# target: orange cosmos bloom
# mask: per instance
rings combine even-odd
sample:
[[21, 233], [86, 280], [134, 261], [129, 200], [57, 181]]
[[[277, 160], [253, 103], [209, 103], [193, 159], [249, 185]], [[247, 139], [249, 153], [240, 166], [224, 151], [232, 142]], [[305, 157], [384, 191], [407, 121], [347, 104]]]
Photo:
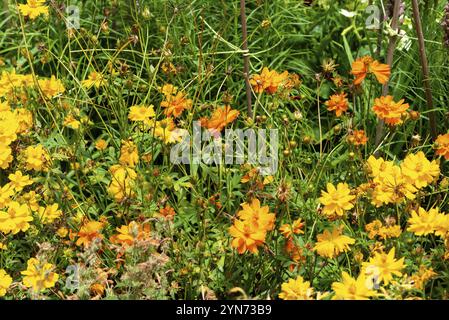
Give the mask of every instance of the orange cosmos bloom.
[[353, 81], [355, 85], [360, 85], [369, 73], [371, 73], [375, 75], [379, 83], [386, 84], [388, 81], [391, 73], [389, 65], [386, 64], [382, 64], [378, 61], [369, 56], [359, 58], [352, 63], [352, 69], [351, 73], [357, 78]]
[[79, 246], [83, 245], [84, 247], [88, 247], [91, 243], [93, 241], [97, 239], [102, 239], [103, 237], [101, 233], [101, 231], [104, 225], [102, 222], [94, 221], [89, 221], [83, 225], [80, 229], [77, 235], [79, 236], [78, 240], [76, 241], [76, 245]]
[[353, 130], [353, 132], [352, 133], [348, 135], [348, 142], [356, 146], [360, 145], [364, 145], [367, 143], [368, 139], [366, 135], [364, 130]]
[[126, 246], [131, 246], [138, 240], [144, 240], [149, 239], [150, 235], [150, 228], [149, 224], [140, 225], [133, 220], [129, 225], [124, 225], [119, 228], [116, 228], [118, 234], [111, 236], [110, 241], [115, 244], [118, 244]]
[[269, 207], [265, 206], [261, 207], [259, 200], [254, 198], [251, 203], [252, 204], [244, 203], [242, 205], [243, 209], [238, 212], [237, 215], [240, 219], [251, 224], [256, 228], [262, 229], [268, 231], [273, 230], [275, 221], [275, 214], [269, 212]]
[[216, 109], [210, 118], [201, 118], [200, 120], [201, 126], [211, 129], [215, 131], [220, 132], [228, 124], [233, 122], [239, 115], [239, 111], [231, 109], [231, 106], [225, 106]]
[[252, 225], [248, 223], [243, 222], [239, 220], [234, 221], [234, 225], [229, 228], [230, 235], [234, 237], [231, 243], [231, 246], [237, 249], [238, 253], [241, 254], [246, 253], [244, 252], [249, 251], [252, 253], [257, 253], [258, 251], [257, 247], [264, 243], [266, 234], [264, 230], [259, 228], [256, 228]]
[[373, 107], [373, 110], [380, 119], [384, 120], [386, 124], [393, 125], [397, 125], [402, 123], [402, 117], [406, 112], [409, 108], [409, 104], [404, 104], [404, 99], [397, 102], [394, 101], [392, 96], [389, 95], [375, 99], [375, 103]]
[[291, 224], [283, 224], [279, 229], [279, 230], [285, 238], [289, 238], [292, 237], [293, 234], [304, 234], [304, 232], [302, 229], [304, 225], [304, 223], [301, 218], [299, 218], [296, 220]]
[[270, 70], [265, 66], [260, 74], [253, 75], [251, 79], [250, 78], [250, 83], [253, 87], [255, 93], [261, 93], [265, 91], [270, 94], [276, 93], [280, 85], [284, 84], [289, 78], [289, 73], [286, 71], [281, 74], [278, 73], [274, 70]]
[[341, 94], [336, 94], [331, 96], [329, 100], [324, 104], [327, 106], [327, 111], [335, 111], [337, 117], [341, 117], [342, 113], [346, 112], [349, 106], [349, 103], [347, 99], [347, 94], [345, 93], [339, 93]]
[[447, 160], [449, 160], [449, 132], [448, 134], [440, 135], [437, 137], [436, 141], [437, 147], [436, 154], [440, 156], [445, 156], [443, 157]]
[[164, 112], [164, 113], [167, 117], [171, 117], [173, 115], [175, 118], [180, 116], [183, 112], [185, 110], [190, 110], [192, 106], [192, 100], [186, 98], [186, 94], [182, 92], [179, 92], [173, 95], [166, 95], [165, 100], [161, 102], [161, 106], [165, 108], [167, 108]]
[[175, 215], [175, 211], [170, 205], [166, 205], [165, 208], [161, 208], [159, 211], [159, 216], [162, 217], [167, 220], [173, 220]]

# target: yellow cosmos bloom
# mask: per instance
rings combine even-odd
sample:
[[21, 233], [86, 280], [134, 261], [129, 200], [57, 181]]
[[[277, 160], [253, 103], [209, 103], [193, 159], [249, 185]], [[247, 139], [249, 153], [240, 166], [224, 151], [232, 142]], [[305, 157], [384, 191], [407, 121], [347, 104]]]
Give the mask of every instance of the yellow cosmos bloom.
[[375, 296], [377, 294], [367, 286], [367, 279], [363, 273], [360, 274], [357, 279], [352, 278], [347, 272], [342, 272], [342, 282], [335, 282], [332, 284], [332, 288], [335, 293], [334, 300], [367, 300], [371, 297]]
[[62, 215], [62, 211], [58, 208], [60, 207], [56, 203], [49, 206], [43, 207], [39, 207], [38, 214], [39, 217], [42, 223], [47, 224], [51, 223]]
[[24, 16], [26, 16], [33, 20], [37, 18], [38, 16], [42, 14], [48, 16], [48, 6], [45, 6], [45, 0], [27, 0], [27, 4], [19, 4], [18, 6], [20, 13]]
[[287, 282], [284, 282], [281, 286], [282, 291], [279, 295], [279, 298], [285, 300], [311, 300], [313, 293], [313, 288], [310, 287], [310, 282], [304, 280], [300, 275], [295, 279], [291, 279]]
[[10, 181], [10, 185], [15, 191], [19, 192], [23, 190], [23, 188], [32, 184], [33, 184], [33, 180], [27, 175], [23, 175], [21, 171], [17, 171], [14, 173], [9, 174], [8, 178]]
[[151, 119], [155, 117], [156, 116], [153, 105], [148, 106], [142, 105], [131, 106], [130, 111], [128, 117], [131, 121], [138, 121], [145, 122], [143, 123], [149, 125], [153, 122], [148, 121]]
[[436, 228], [441, 220], [438, 208], [434, 208], [427, 211], [420, 207], [417, 212], [414, 210], [411, 211], [411, 218], [408, 220], [409, 226], [406, 230], [414, 233], [419, 236], [424, 236], [435, 232]]
[[439, 164], [435, 160], [431, 161], [428, 160], [422, 150], [416, 154], [411, 154], [407, 156], [404, 160], [401, 165], [402, 173], [411, 185], [412, 183], [416, 188], [420, 189], [425, 187], [433, 181], [439, 176], [440, 172]]
[[53, 74], [50, 79], [39, 79], [38, 82], [39, 86], [46, 98], [50, 99], [56, 96], [65, 92], [65, 88], [61, 81], [57, 79]]
[[100, 73], [96, 71], [92, 71], [88, 76], [88, 79], [81, 81], [81, 85], [87, 89], [92, 88], [90, 87], [95, 86], [96, 88], [100, 88], [100, 86], [104, 85], [105, 81], [104, 76]]
[[389, 254], [383, 252], [381, 253], [376, 252], [372, 258], [367, 262], [362, 263], [362, 272], [366, 274], [368, 270], [375, 270], [375, 276], [377, 276], [378, 283], [383, 281], [385, 285], [389, 284], [393, 278], [393, 276], [402, 276], [401, 272], [405, 266], [404, 263], [404, 258], [397, 260], [395, 258], [395, 248], [393, 248], [387, 253]]
[[16, 234], [22, 231], [24, 232], [30, 228], [29, 222], [33, 220], [33, 218], [27, 205], [25, 204], [22, 205], [17, 202], [13, 201], [8, 205], [9, 207], [7, 211], [0, 211], [0, 231], [7, 234], [9, 233]]
[[23, 279], [23, 284], [27, 287], [32, 288], [32, 290], [36, 292], [40, 292], [46, 289], [54, 287], [59, 278], [58, 274], [51, 271], [55, 268], [52, 264], [41, 261], [35, 258], [30, 258], [27, 263], [27, 269], [20, 273], [25, 276]]
[[342, 234], [342, 227], [335, 227], [332, 231], [326, 230], [321, 234], [317, 235], [317, 242], [313, 250], [317, 251], [320, 256], [328, 258], [334, 258], [343, 252], [350, 250], [349, 245], [354, 244], [355, 240], [349, 237]]
[[137, 147], [132, 140], [122, 140], [122, 144], [120, 152], [120, 156], [119, 160], [120, 164], [131, 167], [131, 168], [135, 167], [139, 160], [138, 148]]
[[333, 184], [329, 183], [327, 185], [327, 192], [322, 190], [320, 199], [320, 203], [324, 205], [322, 212], [326, 215], [330, 216], [336, 214], [339, 216], [343, 216], [345, 211], [351, 209], [355, 206], [351, 201], [355, 200], [355, 196], [350, 194], [351, 192], [347, 183], [339, 183], [336, 189]]
[[12, 282], [12, 278], [6, 273], [4, 269], [0, 269], [0, 297], [6, 296], [5, 295], [8, 289]]

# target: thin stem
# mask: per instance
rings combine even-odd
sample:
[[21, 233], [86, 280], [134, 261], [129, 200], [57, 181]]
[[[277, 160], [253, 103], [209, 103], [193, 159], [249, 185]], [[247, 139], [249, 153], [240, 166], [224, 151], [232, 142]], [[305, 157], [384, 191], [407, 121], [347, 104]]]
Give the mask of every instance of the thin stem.
[[[390, 66], [390, 71], [393, 65], [394, 51], [396, 47], [398, 37], [396, 36], [399, 32], [399, 16], [401, 0], [395, 0], [394, 5], [392, 18], [391, 27], [396, 33], [390, 37], [389, 43], [387, 51], [386, 63]], [[375, 144], [377, 149], [382, 139], [384, 132], [384, 120], [379, 119], [376, 129], [376, 133]], [[382, 95], [384, 96], [388, 95], [389, 91], [389, 81], [383, 86]]]
[[433, 110], [433, 100], [431, 88], [430, 84], [430, 80], [428, 62], [425, 49], [425, 45], [423, 32], [422, 27], [418, 2], [417, 0], [412, 0], [413, 14], [416, 32], [417, 32], [421, 65], [423, 73], [423, 84], [426, 96], [427, 108], [429, 112], [429, 116], [431, 133], [433, 139], [436, 139], [437, 135], [436, 118], [435, 113]]
[[243, 50], [246, 52], [243, 54], [244, 66], [244, 70], [243, 74], [245, 79], [246, 89], [247, 105], [247, 109], [248, 117], [252, 117], [252, 99], [251, 86], [249, 80], [249, 54], [248, 50], [247, 31], [247, 20], [245, 11], [246, 5], [245, 0], [240, 0], [240, 9], [242, 29]]

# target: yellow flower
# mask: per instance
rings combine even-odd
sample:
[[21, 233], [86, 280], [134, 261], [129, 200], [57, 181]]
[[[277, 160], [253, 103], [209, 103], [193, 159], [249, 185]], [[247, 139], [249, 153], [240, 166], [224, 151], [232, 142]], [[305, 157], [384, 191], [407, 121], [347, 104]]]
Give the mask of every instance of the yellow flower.
[[31, 19], [33, 20], [37, 18], [38, 16], [42, 14], [48, 16], [48, 6], [45, 6], [45, 0], [27, 0], [27, 4], [19, 4], [18, 7], [20, 12], [23, 16], [27, 16]]
[[108, 145], [107, 141], [103, 140], [105, 139], [100, 139], [98, 140], [97, 140], [95, 144], [95, 148], [98, 150], [104, 150], [106, 149]]
[[67, 127], [71, 128], [75, 130], [79, 129], [81, 122], [76, 119], [72, 114], [70, 114], [65, 117], [63, 125]]
[[36, 292], [40, 292], [46, 289], [54, 287], [59, 278], [58, 274], [51, 271], [55, 268], [52, 264], [37, 260], [36, 258], [30, 258], [27, 263], [27, 269], [20, 273], [25, 276], [23, 279], [23, 284], [27, 287], [32, 288], [32, 290]]
[[[378, 207], [384, 204], [395, 203], [400, 203], [406, 199], [414, 199], [417, 190], [403, 174], [401, 168], [388, 161], [383, 161], [383, 159], [372, 161], [372, 157], [368, 161], [371, 166], [373, 180], [375, 187], [372, 193], [372, 203]], [[375, 167], [379, 165], [379, 167]]]
[[0, 269], [0, 297], [6, 296], [5, 295], [8, 289], [12, 282], [12, 278], [6, 273], [4, 269]]
[[313, 288], [310, 287], [310, 282], [304, 280], [300, 275], [295, 279], [291, 279], [287, 282], [284, 282], [281, 286], [282, 291], [279, 295], [279, 298], [285, 300], [311, 300], [313, 293]]
[[54, 75], [52, 75], [50, 79], [39, 79], [38, 82], [39, 86], [46, 98], [50, 99], [56, 96], [65, 92], [65, 88], [60, 80], [56, 79]]
[[0, 211], [0, 231], [7, 234], [8, 233], [16, 234], [21, 231], [25, 232], [30, 228], [29, 222], [33, 220], [31, 214], [27, 205], [21, 205], [17, 202], [14, 201], [9, 204], [9, 207], [7, 211]]
[[413, 184], [416, 188], [420, 189], [425, 187], [433, 181], [439, 176], [440, 172], [439, 164], [434, 160], [431, 162], [427, 159], [422, 151], [421, 151], [416, 154], [411, 154], [407, 156], [404, 160], [401, 165], [402, 173], [408, 181], [409, 183]]
[[19, 192], [23, 190], [23, 188], [29, 185], [33, 184], [33, 180], [27, 175], [23, 175], [21, 171], [17, 171], [13, 174], [9, 174], [8, 178], [10, 181], [10, 185], [15, 191]]
[[119, 165], [115, 165], [110, 167], [109, 171], [111, 172], [112, 177], [111, 182], [108, 188], [108, 192], [113, 195], [116, 202], [120, 202], [127, 198], [133, 197], [135, 193], [133, 189], [134, 189], [134, 181], [137, 177], [137, 173], [131, 168], [124, 166]]
[[132, 106], [129, 113], [128, 118], [132, 121], [139, 121], [144, 122], [144, 124], [150, 125], [151, 123], [149, 120], [155, 117], [156, 113], [155, 115], [154, 106], [152, 105], [148, 106], [142, 105], [138, 105], [140, 106]]
[[40, 207], [38, 211], [38, 215], [42, 223], [47, 224], [51, 223], [62, 215], [62, 211], [61, 210], [60, 211], [57, 203], [51, 205], [44, 208], [45, 207]]
[[24, 134], [28, 132], [32, 129], [33, 125], [33, 114], [31, 111], [24, 108], [17, 108], [14, 110], [14, 114], [19, 125], [19, 127], [16, 132], [18, 133], [16, 134]]
[[392, 248], [388, 254], [376, 252], [373, 257], [370, 258], [368, 262], [362, 263], [362, 272], [367, 274], [367, 270], [372, 273], [374, 269], [374, 276], [377, 277], [376, 281], [381, 282], [383, 281], [385, 285], [389, 284], [393, 278], [393, 276], [402, 276], [401, 270], [405, 267], [404, 262], [404, 258], [397, 260], [395, 258], [395, 248]]
[[377, 294], [367, 286], [367, 279], [363, 273], [360, 274], [357, 279], [352, 278], [347, 272], [342, 272], [342, 282], [335, 282], [332, 284], [332, 288], [335, 293], [334, 300], [367, 300], [371, 297], [375, 296]]
[[1, 187], [0, 190], [0, 209], [2, 209], [8, 206], [11, 201], [11, 198], [14, 194], [14, 190], [12, 186], [8, 183]]
[[38, 144], [40, 145], [34, 146], [30, 146], [25, 149], [23, 153], [24, 157], [25, 157], [26, 167], [27, 170], [43, 171], [47, 171], [51, 160], [49, 155], [42, 145]]
[[0, 144], [0, 168], [3, 169], [7, 169], [12, 161], [13, 160], [12, 151], [10, 147], [1, 143]]
[[355, 240], [349, 237], [342, 234], [342, 227], [334, 227], [333, 231], [326, 230], [321, 234], [317, 235], [317, 242], [313, 250], [317, 251], [320, 256], [328, 258], [334, 258], [340, 254], [340, 253], [345, 252], [350, 250], [349, 245], [354, 244]]
[[165, 96], [169, 96], [173, 95], [177, 93], [178, 88], [170, 84], [166, 84], [162, 86], [164, 87], [159, 88], [160, 92], [164, 94]]
[[329, 183], [327, 185], [327, 192], [323, 190], [321, 193], [322, 195], [319, 199], [324, 206], [322, 213], [329, 216], [336, 214], [343, 217], [344, 211], [352, 209], [355, 206], [350, 202], [355, 199], [355, 196], [350, 194], [351, 192], [347, 183], [339, 183], [336, 189], [333, 184]]
[[64, 238], [66, 237], [68, 233], [68, 229], [64, 227], [60, 227], [56, 232], [56, 233], [59, 237]]
[[180, 129], [176, 128], [176, 126], [172, 118], [166, 118], [166, 119], [159, 121], [156, 122], [156, 127], [154, 130], [154, 136], [158, 137], [160, 139], [166, 144], [178, 142], [182, 140], [183, 133], [184, 131]]
[[383, 239], [391, 238], [395, 238], [399, 236], [400, 235], [402, 231], [400, 225], [384, 226], [381, 221], [377, 220], [374, 220], [374, 221], [370, 223], [365, 226], [365, 230], [368, 232], [368, 236], [370, 239], [374, 239], [377, 235], [378, 236]]
[[119, 160], [120, 164], [131, 167], [135, 167], [139, 160], [138, 149], [137, 147], [132, 140], [122, 140], [122, 143]]
[[419, 236], [424, 236], [435, 232], [436, 228], [440, 222], [440, 218], [439, 209], [437, 208], [430, 209], [428, 212], [424, 209], [420, 207], [418, 210], [418, 214], [414, 209], [411, 213], [411, 218], [409, 218], [408, 223], [410, 224], [407, 230], [414, 233]]
[[105, 79], [104, 81], [104, 76], [100, 73], [96, 71], [92, 71], [88, 76], [88, 79], [81, 81], [82, 86], [88, 89], [94, 86], [97, 88], [98, 88], [103, 85], [104, 85]]

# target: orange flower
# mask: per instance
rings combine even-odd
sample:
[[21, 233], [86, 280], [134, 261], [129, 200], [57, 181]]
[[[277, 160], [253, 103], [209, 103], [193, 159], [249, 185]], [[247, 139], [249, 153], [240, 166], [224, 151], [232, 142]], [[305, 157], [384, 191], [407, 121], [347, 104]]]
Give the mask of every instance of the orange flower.
[[436, 142], [437, 147], [436, 154], [440, 156], [445, 156], [443, 157], [447, 160], [449, 160], [449, 132], [448, 134], [440, 135], [437, 137]]
[[283, 235], [283, 236], [287, 238], [291, 238], [293, 234], [304, 234], [304, 232], [302, 229], [304, 225], [304, 223], [301, 218], [299, 218], [296, 220], [291, 224], [283, 224], [279, 229], [279, 230]]
[[330, 101], [329, 99], [325, 104], [327, 106], [327, 110], [330, 111], [334, 111], [336, 112], [336, 116], [339, 117], [343, 114], [342, 113], [346, 112], [349, 106], [349, 103], [346, 97], [348, 95], [345, 93], [341, 93], [339, 94], [335, 94], [330, 97]]
[[406, 112], [409, 108], [409, 104], [404, 104], [404, 99], [397, 102], [393, 101], [393, 97], [388, 95], [389, 96], [382, 97], [375, 99], [375, 103], [373, 107], [373, 110], [380, 119], [384, 120], [386, 124], [393, 125], [397, 125], [402, 123], [402, 117]]
[[252, 253], [257, 253], [258, 251], [257, 247], [264, 243], [266, 234], [264, 230], [256, 227], [254, 225], [240, 221], [241, 220], [236, 220], [232, 226], [230, 227], [229, 232], [234, 238], [231, 243], [231, 246], [237, 249], [238, 253], [241, 254], [246, 253], [244, 252], [249, 251]]
[[149, 224], [140, 225], [134, 221], [130, 221], [129, 225], [124, 225], [116, 229], [119, 233], [110, 237], [111, 243], [118, 244], [126, 246], [130, 246], [134, 244], [138, 240], [144, 240], [150, 238], [150, 228]]
[[167, 220], [173, 220], [175, 215], [175, 211], [174, 210], [170, 205], [166, 205], [165, 208], [161, 208], [159, 211], [159, 215]]
[[180, 116], [184, 110], [190, 110], [192, 106], [192, 100], [186, 98], [186, 94], [182, 92], [177, 92], [179, 93], [167, 95], [165, 96], [165, 100], [161, 102], [161, 106], [168, 109], [164, 110], [164, 114], [168, 117], [172, 116], [172, 114], [175, 118]]
[[250, 83], [253, 87], [255, 93], [261, 93], [265, 91], [267, 93], [272, 94], [276, 93], [279, 87], [287, 81], [288, 81], [289, 73], [286, 71], [281, 74], [278, 73], [274, 70], [270, 70], [265, 66], [260, 74], [253, 75], [251, 79], [250, 78]]
[[360, 85], [369, 73], [371, 73], [375, 75], [379, 83], [386, 84], [388, 81], [391, 73], [389, 65], [386, 64], [382, 64], [378, 61], [369, 56], [359, 58], [352, 63], [352, 69], [351, 73], [357, 78], [353, 81], [355, 85]]
[[102, 239], [103, 237], [101, 233], [101, 231], [104, 226], [105, 225], [101, 222], [95, 221], [88, 221], [81, 227], [77, 235], [79, 237], [77, 241], [76, 240], [76, 245], [79, 246], [83, 245], [86, 249], [91, 243], [91, 242], [97, 239]]
[[233, 122], [239, 115], [239, 111], [231, 109], [231, 106], [225, 106], [223, 107], [217, 108], [209, 119], [205, 118], [200, 119], [201, 126], [220, 132], [226, 125]]
[[348, 136], [348, 142], [356, 146], [360, 145], [364, 145], [367, 143], [368, 139], [366, 135], [364, 130], [353, 130]]

